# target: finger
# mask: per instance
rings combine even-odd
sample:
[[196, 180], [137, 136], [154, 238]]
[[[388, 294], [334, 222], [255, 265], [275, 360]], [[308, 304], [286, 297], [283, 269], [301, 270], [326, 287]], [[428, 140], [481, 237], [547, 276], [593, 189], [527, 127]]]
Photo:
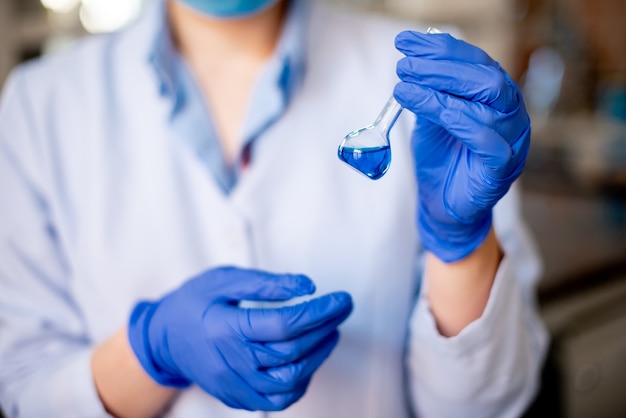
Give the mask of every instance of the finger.
[[403, 81], [418, 84], [424, 87], [454, 95], [472, 101], [480, 102], [502, 112], [507, 112], [519, 107], [517, 88], [510, 78], [501, 70], [497, 68], [480, 64], [472, 64], [456, 61], [433, 60], [416, 57], [405, 57], [397, 63], [397, 74]]
[[395, 45], [398, 50], [408, 56], [420, 57], [429, 59], [440, 60], [448, 60], [459, 61], [476, 64], [480, 64], [500, 68], [500, 65], [481, 49], [477, 47], [455, 38], [448, 34], [428, 34], [412, 31], [403, 31], [396, 36]]
[[474, 103], [410, 83], [403, 82], [396, 85], [395, 92], [401, 104], [415, 113], [418, 117], [422, 117], [444, 128], [452, 135], [460, 140], [470, 150], [481, 158], [485, 165], [497, 171], [508, 163], [513, 153], [510, 145], [493, 127], [498, 118], [497, 112], [489, 109], [479, 103]]
[[313, 282], [307, 277], [303, 275], [287, 274], [275, 274], [263, 271], [244, 269], [233, 267], [224, 267], [207, 271], [193, 280], [191, 285], [195, 287], [194, 292], [207, 293], [219, 299], [237, 302], [241, 300], [255, 300], [280, 301], [313, 293], [315, 289]]
[[290, 392], [301, 386], [304, 382], [308, 382], [313, 374], [321, 365], [325, 361], [336, 346], [339, 339], [339, 333], [335, 330], [325, 339], [308, 355], [296, 362], [287, 364], [279, 367], [267, 369], [257, 374], [257, 378], [249, 382], [252, 387], [259, 392], [267, 394]]
[[322, 327], [328, 322], [338, 319], [342, 321], [349, 315], [352, 309], [352, 300], [349, 294], [342, 292], [335, 292], [292, 306], [274, 309], [239, 309], [237, 314], [240, 330], [249, 341], [262, 342], [283, 341], [290, 340], [317, 328]]
[[216, 387], [206, 387], [202, 385], [203, 380], [201, 379], [196, 382], [206, 392], [211, 394], [228, 406], [232, 408], [252, 411], [257, 410], [272, 410], [274, 403], [269, 400], [265, 395], [260, 393], [250, 386], [239, 374], [232, 372], [223, 378], [223, 384]]
[[308, 386], [308, 382], [305, 382], [292, 391], [284, 393], [277, 393], [265, 395], [269, 401], [273, 405], [273, 409], [267, 409], [274, 411], [281, 411], [285, 409], [300, 399], [305, 393]]
[[[414, 84], [402, 82], [396, 86], [395, 97], [401, 104], [418, 115], [445, 128], [446, 123], [443, 117], [450, 121], [455, 121], [459, 113], [463, 113], [473, 122], [471, 126], [495, 131], [506, 144], [492, 143], [496, 148], [503, 152], [502, 156], [507, 159], [512, 150], [512, 155], [519, 155], [528, 144], [524, 139], [529, 137], [530, 127], [530, 120], [525, 108], [523, 99], [520, 95], [517, 107], [509, 112], [501, 112], [481, 103], [469, 101], [461, 98]], [[477, 129], [476, 136], [480, 137]], [[471, 130], [467, 132], [471, 134]]]
[[286, 341], [255, 344], [254, 349], [258, 366], [268, 368], [281, 366], [298, 361], [311, 352], [325, 339], [332, 333], [336, 331], [337, 327], [345, 318], [344, 316], [337, 316], [326, 323], [322, 326], [297, 337], [292, 340]]

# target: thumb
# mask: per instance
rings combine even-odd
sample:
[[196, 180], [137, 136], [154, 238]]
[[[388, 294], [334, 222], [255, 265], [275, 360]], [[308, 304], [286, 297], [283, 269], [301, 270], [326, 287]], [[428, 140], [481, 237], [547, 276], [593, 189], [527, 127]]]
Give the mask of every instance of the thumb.
[[281, 301], [314, 293], [315, 289], [314, 283], [307, 276], [296, 274], [275, 274], [264, 271], [231, 267], [222, 267], [205, 272], [194, 280], [194, 291], [205, 293], [211, 293], [215, 299], [237, 302], [241, 300], [268, 301]]

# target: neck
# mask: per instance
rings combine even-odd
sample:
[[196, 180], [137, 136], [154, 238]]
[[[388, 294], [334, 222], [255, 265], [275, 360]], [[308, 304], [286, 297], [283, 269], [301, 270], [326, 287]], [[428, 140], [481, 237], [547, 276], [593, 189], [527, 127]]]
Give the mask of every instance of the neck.
[[219, 61], [231, 58], [245, 58], [255, 60], [265, 60], [272, 54], [278, 41], [285, 13], [285, 2], [281, 1], [268, 9], [249, 17], [225, 20], [211, 17], [198, 12], [178, 1], [170, 0], [168, 4], [168, 11], [169, 21], [175, 46], [184, 57], [191, 62], [205, 61], [203, 68], [208, 60]]
[[206, 100], [210, 105], [211, 113], [222, 147], [227, 162], [232, 163], [240, 151], [241, 145], [241, 129], [256, 80], [267, 60], [271, 57], [279, 38], [285, 16], [286, 1], [280, 1], [275, 5], [253, 16], [240, 19], [220, 20], [199, 13], [176, 0], [168, 0], [168, 16], [174, 45], [188, 65], [195, 76]]

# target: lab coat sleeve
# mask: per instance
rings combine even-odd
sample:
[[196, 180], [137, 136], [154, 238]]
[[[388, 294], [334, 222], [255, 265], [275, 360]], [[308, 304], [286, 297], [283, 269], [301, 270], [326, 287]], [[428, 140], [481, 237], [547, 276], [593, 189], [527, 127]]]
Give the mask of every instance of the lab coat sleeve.
[[34, 115], [33, 104], [40, 106], [45, 99], [28, 94], [29, 79], [23, 76], [24, 71], [20, 69], [12, 75], [5, 86], [0, 107], [0, 236], [0, 404], [7, 417], [98, 417], [107, 415], [98, 397], [93, 381], [90, 366], [92, 345], [79, 309], [73, 298], [71, 289], [72, 271], [63, 248], [64, 240], [55, 224], [54, 206], [49, 198], [54, 183], [51, 176], [53, 150], [46, 149], [43, 134], [45, 130]]
[[532, 401], [539, 387], [539, 376], [549, 338], [536, 310], [535, 285], [540, 273], [540, 262], [529, 234], [521, 220], [516, 185], [494, 209], [494, 225], [505, 254], [497, 272], [486, 307], [481, 317], [468, 325], [456, 336], [447, 339], [439, 334], [425, 294], [429, 279], [424, 276], [424, 284], [410, 321], [407, 365], [409, 372], [409, 391], [413, 408], [418, 417], [483, 417], [519, 417]]

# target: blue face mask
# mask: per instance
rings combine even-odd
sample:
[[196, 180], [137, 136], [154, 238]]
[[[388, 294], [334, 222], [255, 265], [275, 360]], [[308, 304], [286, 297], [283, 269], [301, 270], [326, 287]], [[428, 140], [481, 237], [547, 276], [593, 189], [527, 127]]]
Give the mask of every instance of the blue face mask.
[[280, 0], [178, 0], [201, 13], [218, 18], [231, 19], [249, 16], [269, 7], [278, 2]]

